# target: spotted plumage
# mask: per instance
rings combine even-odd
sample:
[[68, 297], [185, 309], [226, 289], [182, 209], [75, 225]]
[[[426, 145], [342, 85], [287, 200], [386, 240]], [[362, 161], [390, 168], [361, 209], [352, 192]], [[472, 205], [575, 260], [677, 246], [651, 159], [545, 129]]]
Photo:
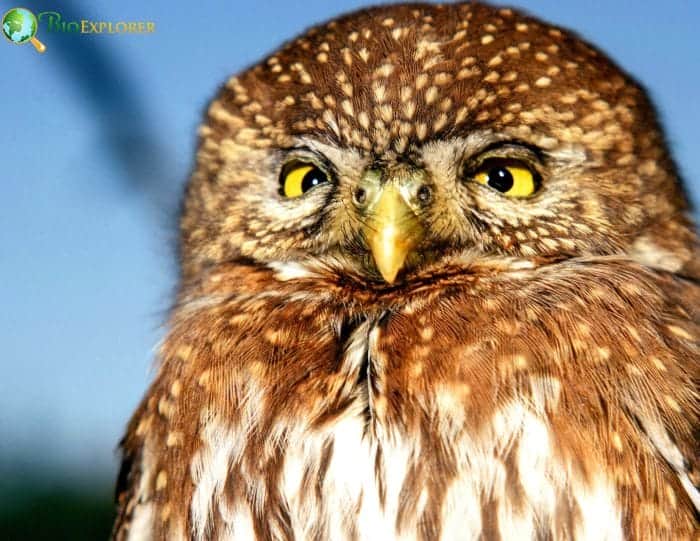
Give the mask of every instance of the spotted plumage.
[[568, 32], [513, 11], [479, 4], [427, 5], [414, 3], [364, 10], [313, 28], [252, 68], [228, 80], [212, 103], [200, 132], [197, 165], [187, 189], [181, 227], [181, 285], [159, 356], [159, 370], [124, 439], [114, 539], [302, 539], [696, 539], [700, 532], [698, 482], [700, 278], [698, 242], [683, 190], [646, 93], [599, 51]]

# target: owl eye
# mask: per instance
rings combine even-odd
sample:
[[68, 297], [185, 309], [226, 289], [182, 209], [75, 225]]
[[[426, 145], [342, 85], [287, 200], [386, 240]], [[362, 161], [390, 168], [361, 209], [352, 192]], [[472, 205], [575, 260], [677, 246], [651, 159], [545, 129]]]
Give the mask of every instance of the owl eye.
[[280, 180], [283, 195], [289, 198], [299, 197], [311, 189], [321, 184], [329, 181], [327, 176], [321, 169], [314, 165], [306, 163], [301, 163], [297, 162], [283, 168]]
[[539, 175], [534, 171], [525, 163], [517, 160], [499, 159], [489, 159], [479, 166], [478, 170], [471, 176], [475, 181], [481, 184], [486, 185], [500, 192], [509, 197], [520, 198], [524, 198], [531, 195], [536, 191], [539, 181]]

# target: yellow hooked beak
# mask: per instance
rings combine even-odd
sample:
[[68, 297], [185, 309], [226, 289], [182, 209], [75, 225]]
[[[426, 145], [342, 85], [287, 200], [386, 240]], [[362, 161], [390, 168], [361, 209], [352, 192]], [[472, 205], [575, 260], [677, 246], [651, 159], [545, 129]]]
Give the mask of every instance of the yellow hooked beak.
[[401, 187], [390, 181], [384, 186], [368, 216], [368, 220], [365, 227], [365, 235], [377, 268], [386, 282], [392, 284], [405, 264], [408, 256], [423, 238], [424, 232], [419, 220], [407, 200], [408, 193], [402, 193]]

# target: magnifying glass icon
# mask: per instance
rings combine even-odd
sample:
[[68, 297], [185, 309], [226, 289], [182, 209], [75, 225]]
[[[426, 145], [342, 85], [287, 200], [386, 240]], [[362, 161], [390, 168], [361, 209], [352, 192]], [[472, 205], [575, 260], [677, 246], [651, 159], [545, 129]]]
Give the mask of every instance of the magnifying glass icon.
[[9, 41], [15, 44], [20, 45], [30, 42], [40, 54], [46, 51], [46, 46], [39, 40], [35, 36], [38, 29], [38, 22], [36, 16], [28, 9], [19, 7], [11, 9], [4, 14], [2, 20], [2, 32]]

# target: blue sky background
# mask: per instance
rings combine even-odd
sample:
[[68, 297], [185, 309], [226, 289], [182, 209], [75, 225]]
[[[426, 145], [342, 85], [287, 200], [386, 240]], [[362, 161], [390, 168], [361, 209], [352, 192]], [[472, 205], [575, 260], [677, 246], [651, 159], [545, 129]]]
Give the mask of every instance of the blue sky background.
[[[41, 56], [29, 44], [17, 47], [0, 38], [0, 67], [3, 75], [0, 111], [0, 468], [25, 469], [34, 473], [47, 471], [74, 481], [97, 476], [112, 477], [117, 464], [113, 450], [127, 420], [150, 379], [153, 353], [175, 284], [174, 251], [177, 200], [192, 163], [195, 130], [206, 103], [226, 77], [252, 63], [307, 26], [366, 3], [350, 1], [199, 2], [174, 7], [171, 2], [124, 0], [117, 2], [22, 2], [31, 11], [60, 11], [65, 19], [154, 21], [155, 35], [85, 35], [49, 33], [41, 23], [38, 36], [49, 49]], [[695, 143], [700, 122], [700, 48], [696, 37], [700, 21], [700, 3], [689, 0], [645, 1], [601, 1], [522, 0], [509, 3], [575, 30], [605, 50], [649, 88], [658, 105], [680, 168], [696, 201], [700, 193], [700, 158]], [[15, 5], [2, 1], [1, 12]]]

